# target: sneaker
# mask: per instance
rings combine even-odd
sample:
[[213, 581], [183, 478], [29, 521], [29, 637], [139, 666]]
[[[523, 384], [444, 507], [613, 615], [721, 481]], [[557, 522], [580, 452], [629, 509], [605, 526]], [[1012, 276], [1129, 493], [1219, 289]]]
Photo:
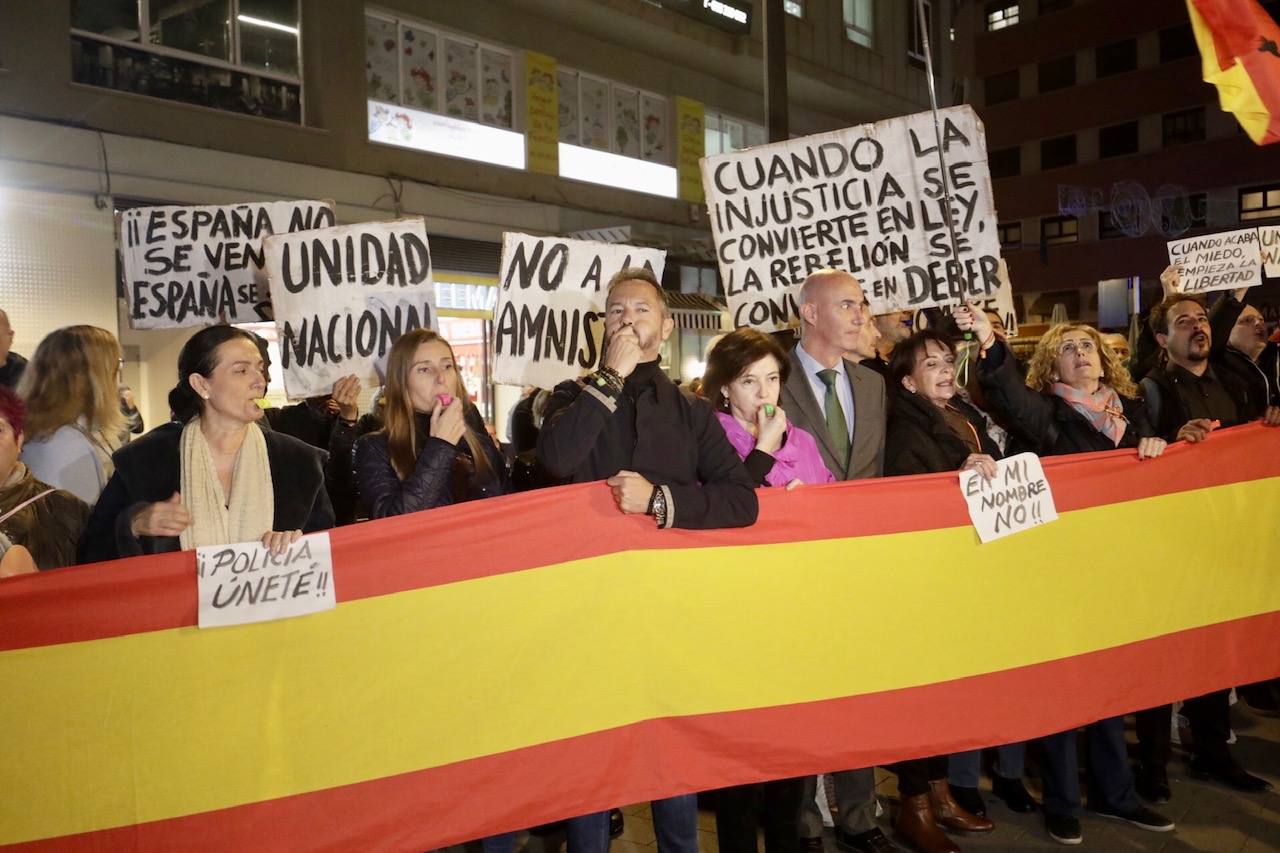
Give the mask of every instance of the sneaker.
[[1102, 817], [1125, 822], [1145, 830], [1155, 832], [1169, 832], [1174, 830], [1175, 823], [1157, 812], [1140, 805], [1123, 811], [1102, 807], [1092, 809], [1096, 814]]
[[1082, 843], [1083, 837], [1079, 820], [1073, 815], [1046, 813], [1044, 819], [1046, 831], [1053, 840], [1063, 845], [1078, 845]]

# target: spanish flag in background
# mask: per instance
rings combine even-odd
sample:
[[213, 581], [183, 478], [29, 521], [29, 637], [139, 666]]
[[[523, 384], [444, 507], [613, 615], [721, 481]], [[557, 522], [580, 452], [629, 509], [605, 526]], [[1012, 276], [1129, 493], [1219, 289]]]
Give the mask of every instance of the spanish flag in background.
[[1186, 0], [1193, 30], [1203, 59], [1203, 79], [1217, 87], [1222, 109], [1235, 114], [1241, 125], [1256, 144], [1264, 145], [1280, 141], [1280, 28], [1256, 0]]

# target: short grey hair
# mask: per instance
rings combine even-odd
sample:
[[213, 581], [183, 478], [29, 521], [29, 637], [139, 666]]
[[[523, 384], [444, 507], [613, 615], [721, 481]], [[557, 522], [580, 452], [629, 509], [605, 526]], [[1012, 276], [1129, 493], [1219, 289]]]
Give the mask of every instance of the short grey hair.
[[670, 316], [670, 311], [665, 290], [653, 272], [648, 267], [627, 267], [620, 270], [610, 278], [606, 288], [606, 303], [608, 297], [617, 286], [630, 281], [641, 281], [650, 284], [657, 293], [664, 315]]

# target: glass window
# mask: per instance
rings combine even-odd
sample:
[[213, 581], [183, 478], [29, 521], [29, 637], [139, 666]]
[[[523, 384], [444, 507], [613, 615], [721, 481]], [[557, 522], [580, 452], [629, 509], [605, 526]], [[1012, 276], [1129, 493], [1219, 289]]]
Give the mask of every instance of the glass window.
[[611, 148], [609, 130], [609, 84], [605, 81], [581, 75], [580, 82], [581, 145], [607, 151]]
[[398, 79], [399, 71], [396, 30], [396, 22], [376, 17], [365, 16], [366, 67], [366, 94], [369, 99], [396, 102], [399, 97]]
[[1111, 212], [1107, 210], [1101, 210], [1099, 213], [1099, 239], [1105, 240], [1118, 238], [1126, 236], [1125, 232], [1120, 227]]
[[803, 0], [784, 0], [784, 12], [789, 15], [799, 18], [804, 18], [804, 4]]
[[[402, 101], [405, 105], [417, 107], [433, 112], [439, 112], [438, 83], [438, 37], [434, 32], [410, 26], [401, 26], [401, 61], [400, 59]], [[397, 59], [393, 52], [391, 59], [393, 66]]]
[[1159, 34], [1159, 55], [1161, 63], [1166, 63], [1197, 55], [1199, 51], [1190, 23], [1162, 29]]
[[1129, 39], [1096, 48], [1095, 56], [1095, 73], [1098, 78], [1110, 76], [1135, 70], [1137, 66], [1137, 45], [1135, 39]]
[[139, 40], [139, 11], [138, 0], [71, 0], [71, 28], [101, 35], [120, 40], [135, 42]]
[[668, 161], [668, 140], [669, 126], [666, 99], [642, 92], [640, 99], [641, 109], [641, 157], [646, 160], [664, 163]]
[[987, 2], [985, 9], [985, 23], [987, 31], [994, 31], [1018, 24], [1019, 18], [1019, 3], [1007, 0], [994, 0], [994, 2]]
[[299, 73], [298, 26], [299, 19], [297, 0], [239, 0], [237, 19], [241, 65], [293, 76]]
[[988, 155], [988, 161], [990, 176], [994, 179], [1015, 176], [1021, 174], [1021, 150], [1018, 145], [1008, 148], [990, 151]]
[[1135, 121], [1100, 129], [1099, 134], [1099, 158], [1107, 158], [1138, 153], [1138, 123]]
[[229, 0], [149, 0], [148, 43], [230, 61], [230, 41]]
[[579, 93], [578, 75], [572, 71], [558, 70], [557, 75], [558, 83], [559, 141], [570, 145], [579, 145], [581, 140], [579, 121], [580, 117], [578, 91]]
[[[919, 27], [919, 15], [916, 7], [915, 0], [904, 0], [908, 12], [907, 45], [907, 55], [910, 63], [923, 67], [925, 63], [925, 51], [922, 36]], [[933, 21], [932, 4], [929, 0], [924, 0], [924, 8], [927, 30], [931, 45], [936, 45], [936, 32]]]
[[704, 144], [705, 156], [710, 156], [724, 152], [719, 114], [707, 111], [704, 116], [704, 134], [705, 140]]
[[708, 110], [705, 114], [706, 155], [740, 150], [767, 143], [768, 137], [766, 129], [761, 125], [727, 116]]
[[1170, 238], [1179, 236], [1192, 228], [1201, 228], [1207, 225], [1207, 194], [1199, 193], [1188, 195], [1180, 193], [1172, 196], [1156, 199], [1162, 233]]
[[1241, 221], [1247, 221], [1280, 217], [1280, 183], [1244, 189], [1239, 191], [1239, 217]]
[[855, 43], [869, 48], [874, 46], [874, 9], [873, 0], [843, 0], [843, 20], [847, 39]]
[[1074, 54], [1039, 63], [1038, 68], [1039, 92], [1046, 93], [1074, 85], [1076, 81], [1076, 67]]
[[1022, 247], [1022, 222], [1015, 222], [999, 223], [997, 227], [999, 240], [1002, 248], [1016, 249]]
[[1074, 217], [1064, 216], [1046, 217], [1041, 220], [1041, 243], [1047, 245], [1053, 245], [1069, 243], [1074, 243], [1078, 241], [1078, 220]]
[[1019, 84], [1019, 72], [1015, 69], [1010, 71], [988, 76], [984, 80], [984, 98], [987, 106], [1017, 99], [1020, 95]]
[[1074, 135], [1070, 135], [1041, 141], [1041, 170], [1074, 165], [1076, 161], [1076, 139]]
[[445, 38], [445, 114], [471, 121], [479, 120], [478, 72], [477, 67], [478, 45], [472, 42], [466, 42], [450, 38]]
[[1206, 137], [1205, 122], [1205, 110], [1202, 106], [1192, 109], [1166, 114], [1162, 118], [1162, 143], [1166, 148], [1182, 144], [1204, 141]]
[[513, 124], [512, 108], [513, 90], [513, 61], [511, 55], [505, 52], [487, 47], [483, 47], [480, 52], [481, 64], [481, 118], [484, 123], [510, 129]]
[[636, 90], [613, 85], [614, 152], [631, 157], [640, 157], [640, 140], [639, 95]]

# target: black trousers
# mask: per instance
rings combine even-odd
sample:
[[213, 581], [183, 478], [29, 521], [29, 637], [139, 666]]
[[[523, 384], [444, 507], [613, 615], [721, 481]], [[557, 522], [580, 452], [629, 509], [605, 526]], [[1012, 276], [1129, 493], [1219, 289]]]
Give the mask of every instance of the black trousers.
[[948, 755], [943, 755], [898, 762], [889, 768], [897, 775], [900, 796], [906, 798], [928, 793], [930, 788], [929, 781], [947, 779], [949, 771]]
[[800, 777], [721, 789], [716, 794], [717, 805], [715, 813], [720, 853], [757, 853], [757, 830], [763, 829], [766, 853], [801, 853], [799, 819], [805, 785], [805, 777]]
[[[1212, 764], [1224, 763], [1230, 759], [1227, 743], [1230, 733], [1229, 690], [1222, 690], [1184, 701], [1182, 712], [1189, 722], [1193, 739], [1191, 751], [1200, 761]], [[1172, 756], [1171, 736], [1172, 706], [1166, 705], [1136, 713], [1136, 723], [1141, 763], [1145, 772], [1164, 772]]]

